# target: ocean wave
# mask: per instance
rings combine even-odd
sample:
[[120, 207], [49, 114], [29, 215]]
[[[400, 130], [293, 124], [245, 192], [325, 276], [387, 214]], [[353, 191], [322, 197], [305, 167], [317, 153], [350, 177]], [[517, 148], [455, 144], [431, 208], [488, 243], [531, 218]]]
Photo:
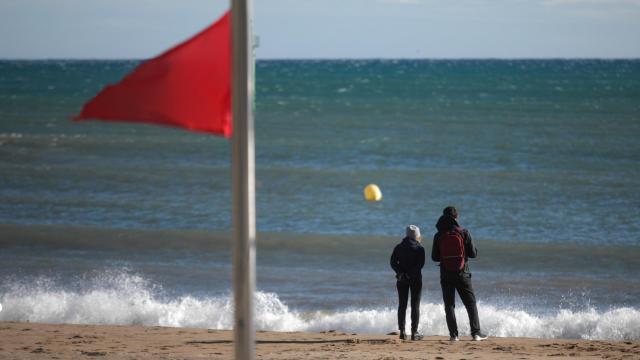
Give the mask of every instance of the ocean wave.
[[[15, 282], [3, 285], [0, 291], [0, 321], [88, 324], [133, 325], [207, 328], [214, 329], [231, 329], [233, 322], [233, 300], [230, 294], [208, 297], [199, 297], [186, 295], [170, 298], [163, 297], [159, 288], [140, 276], [127, 273], [110, 273], [106, 272], [90, 280], [90, 285], [80, 291], [60, 288], [47, 278], [28, 283]], [[582, 311], [559, 310], [551, 315], [540, 315], [524, 310], [506, 309], [488, 304], [479, 304], [479, 313], [483, 330], [492, 336], [503, 337], [564, 338], [612, 340], [640, 340], [640, 311], [634, 308], [624, 307], [601, 311], [593, 309]], [[277, 294], [258, 291], [255, 296], [255, 321], [257, 330], [286, 331], [315, 331], [334, 330], [352, 333], [386, 333], [396, 329], [396, 310], [392, 308], [358, 309], [349, 309], [334, 311], [299, 312], [291, 309], [279, 299]], [[448, 335], [442, 304], [422, 303], [420, 329], [426, 335]], [[461, 334], [469, 333], [468, 320], [463, 307], [456, 311]]]

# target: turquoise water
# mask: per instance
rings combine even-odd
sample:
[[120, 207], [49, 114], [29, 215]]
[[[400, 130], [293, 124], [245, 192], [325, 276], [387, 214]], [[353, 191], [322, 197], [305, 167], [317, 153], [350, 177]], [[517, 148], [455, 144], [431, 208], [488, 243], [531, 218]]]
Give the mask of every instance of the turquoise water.
[[[553, 337], [640, 338], [640, 283], [635, 275], [640, 269], [640, 141], [640, 60], [530, 60], [345, 61], [259, 61], [256, 67], [256, 137], [258, 254], [258, 283], [262, 328], [281, 330], [317, 330], [334, 327], [352, 331], [380, 332], [393, 330], [395, 295], [387, 257], [408, 222], [421, 226], [427, 247], [441, 208], [453, 203], [478, 243], [480, 257], [472, 262], [482, 321], [493, 334], [542, 337], [550, 327]], [[114, 82], [137, 65], [136, 61], [0, 61], [0, 225], [0, 301], [3, 305], [0, 320], [101, 323], [135, 323], [222, 328], [230, 326], [229, 306], [230, 274], [228, 232], [231, 225], [230, 143], [223, 138], [152, 126], [102, 122], [74, 123], [68, 119], [105, 84]], [[424, 325], [429, 332], [446, 334], [435, 266], [425, 267]], [[385, 198], [379, 203], [364, 202], [361, 191], [369, 183], [379, 184]], [[105, 300], [105, 306], [93, 307], [97, 297]]]
[[[405, 223], [416, 223], [430, 230], [440, 210], [449, 203], [460, 207], [463, 223], [481, 238], [505, 240], [638, 243], [640, 230], [640, 141], [640, 61], [262, 61], [257, 64], [257, 94], [256, 127], [258, 228], [262, 231], [332, 234], [400, 234]], [[103, 227], [206, 229], [224, 230], [230, 227], [229, 142], [224, 139], [151, 126], [101, 123], [72, 123], [67, 119], [104, 84], [116, 81], [136, 63], [124, 62], [0, 62], [0, 160], [3, 168], [0, 221], [7, 223], [73, 224]], [[385, 200], [377, 204], [363, 203], [361, 192], [368, 182], [380, 185]]]

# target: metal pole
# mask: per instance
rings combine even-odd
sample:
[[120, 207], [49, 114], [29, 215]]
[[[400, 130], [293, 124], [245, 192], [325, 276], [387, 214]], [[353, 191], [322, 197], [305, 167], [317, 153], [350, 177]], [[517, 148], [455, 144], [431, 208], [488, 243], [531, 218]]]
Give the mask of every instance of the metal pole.
[[233, 224], [233, 281], [235, 310], [234, 319], [234, 351], [236, 360], [253, 360], [255, 356], [255, 332], [253, 318], [253, 299], [255, 287], [255, 160], [253, 110], [254, 85], [253, 78], [253, 58], [251, 10], [251, 0], [232, 0], [232, 66], [233, 70], [232, 89], [233, 132], [232, 151]]

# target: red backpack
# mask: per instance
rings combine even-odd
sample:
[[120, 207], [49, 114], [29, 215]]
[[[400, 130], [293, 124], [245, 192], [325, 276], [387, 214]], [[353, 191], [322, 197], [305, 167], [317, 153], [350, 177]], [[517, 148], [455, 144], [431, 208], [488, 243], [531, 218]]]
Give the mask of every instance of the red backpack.
[[464, 240], [461, 231], [456, 228], [441, 234], [439, 244], [440, 262], [444, 269], [451, 272], [459, 272], [464, 268], [465, 262]]

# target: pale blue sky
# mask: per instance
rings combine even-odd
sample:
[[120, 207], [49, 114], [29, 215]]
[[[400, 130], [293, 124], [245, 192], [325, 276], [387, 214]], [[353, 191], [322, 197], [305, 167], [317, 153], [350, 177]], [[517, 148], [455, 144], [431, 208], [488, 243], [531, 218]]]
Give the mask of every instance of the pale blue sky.
[[[255, 31], [261, 41], [257, 54], [258, 58], [561, 58], [640, 58], [640, 0], [280, 0], [254, 0]], [[0, 0], [0, 58], [149, 58], [187, 38], [215, 20], [230, 4], [226, 0]]]

